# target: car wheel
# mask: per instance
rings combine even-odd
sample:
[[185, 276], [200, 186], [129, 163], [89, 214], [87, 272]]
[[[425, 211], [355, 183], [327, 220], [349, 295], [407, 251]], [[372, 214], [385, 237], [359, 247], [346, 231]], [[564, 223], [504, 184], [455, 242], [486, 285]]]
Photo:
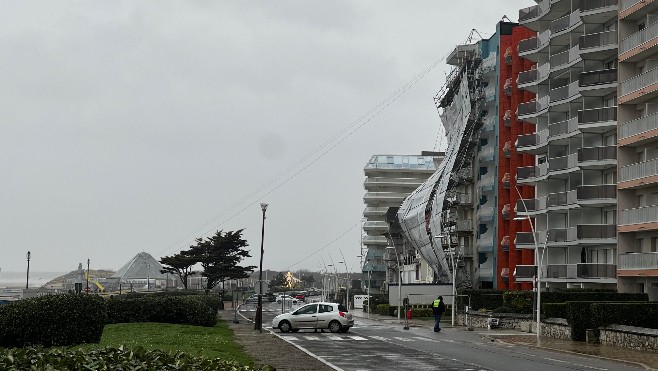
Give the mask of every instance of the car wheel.
[[292, 328], [291, 324], [287, 321], [282, 321], [279, 325], [279, 330], [283, 333], [291, 332]]
[[334, 320], [329, 323], [329, 328], [330, 332], [335, 333], [340, 332], [341, 328], [341, 326], [340, 322]]

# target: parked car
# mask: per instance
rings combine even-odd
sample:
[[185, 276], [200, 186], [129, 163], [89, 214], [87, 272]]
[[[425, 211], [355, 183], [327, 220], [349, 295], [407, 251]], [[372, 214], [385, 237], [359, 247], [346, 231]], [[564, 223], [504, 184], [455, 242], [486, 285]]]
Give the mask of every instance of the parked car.
[[252, 296], [246, 299], [245, 299], [244, 303], [247, 304], [257, 304], [258, 302], [258, 296], [256, 295], [254, 296]]
[[279, 304], [283, 302], [284, 301], [290, 301], [294, 304], [297, 304], [298, 302], [299, 301], [295, 298], [289, 295], [279, 295], [276, 300], [276, 303]]
[[331, 333], [342, 332], [348, 332], [350, 328], [354, 325], [353, 315], [341, 304], [325, 302], [306, 304], [295, 311], [278, 315], [272, 320], [272, 327], [277, 328], [282, 332], [296, 332], [302, 329], [328, 329]]
[[300, 293], [295, 296], [296, 297], [294, 298], [298, 300], [298, 301], [305, 302], [305, 295]]

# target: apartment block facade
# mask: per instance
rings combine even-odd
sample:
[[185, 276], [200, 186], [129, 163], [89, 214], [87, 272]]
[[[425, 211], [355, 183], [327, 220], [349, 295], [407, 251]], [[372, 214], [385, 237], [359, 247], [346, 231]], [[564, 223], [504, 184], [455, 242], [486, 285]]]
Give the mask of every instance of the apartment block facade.
[[619, 8], [618, 20], [619, 36], [619, 49], [618, 142], [618, 177], [617, 181], [618, 199], [618, 290], [625, 292], [647, 292], [651, 300], [658, 300], [658, 1], [621, 0]]

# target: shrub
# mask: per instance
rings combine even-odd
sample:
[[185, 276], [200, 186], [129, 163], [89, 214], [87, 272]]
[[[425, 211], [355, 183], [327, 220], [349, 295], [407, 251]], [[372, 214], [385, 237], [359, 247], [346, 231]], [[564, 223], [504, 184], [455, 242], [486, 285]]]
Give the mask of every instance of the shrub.
[[[147, 351], [140, 347], [131, 349], [105, 347], [100, 349], [85, 351], [85, 350], [37, 349], [29, 348], [0, 350], [0, 370], [94, 370], [100, 369], [107, 370], [136, 370], [140, 369], [151, 370], [196, 370], [200, 371], [221, 370], [247, 371], [258, 369], [243, 365], [235, 361], [225, 360], [219, 358], [209, 359], [194, 356], [182, 352], [170, 353], [159, 350]], [[259, 370], [275, 370], [270, 366], [265, 366]]]
[[534, 301], [533, 300], [533, 291], [508, 291], [503, 294], [503, 300], [504, 306], [512, 309], [513, 311], [508, 313], [521, 313], [528, 314], [533, 312]]
[[593, 303], [591, 306], [591, 316], [593, 325], [595, 329], [612, 324], [641, 327], [654, 329], [658, 329], [658, 303], [654, 302], [644, 302], [622, 303], [617, 302], [613, 303]]
[[203, 326], [215, 326], [217, 319], [217, 311], [219, 299], [213, 296], [207, 297], [203, 295], [189, 295], [185, 296], [155, 296], [133, 297], [114, 297], [108, 300], [108, 323], [153, 322], [196, 325]]
[[484, 308], [489, 309], [504, 306], [503, 297], [503, 291], [490, 289], [480, 290], [466, 289], [460, 291], [458, 295], [465, 295], [469, 297], [459, 296], [457, 301], [458, 305], [457, 309], [463, 308], [467, 305], [470, 305], [469, 310], [479, 310]]
[[375, 313], [378, 314], [387, 316], [391, 315], [390, 310], [391, 308], [389, 304], [378, 304], [375, 309]]
[[542, 303], [541, 308], [541, 314], [543, 318], [562, 318], [567, 319], [567, 307], [566, 303]]
[[506, 307], [499, 307], [494, 309], [490, 312], [495, 313], [516, 313], [516, 312], [514, 308]]
[[413, 308], [412, 311], [412, 318], [417, 317], [433, 317], [433, 314], [431, 308]]
[[57, 346], [99, 342], [107, 319], [105, 300], [98, 296], [69, 294], [65, 295], [51, 295], [17, 301], [0, 307], [0, 347], [21, 347], [29, 345]]

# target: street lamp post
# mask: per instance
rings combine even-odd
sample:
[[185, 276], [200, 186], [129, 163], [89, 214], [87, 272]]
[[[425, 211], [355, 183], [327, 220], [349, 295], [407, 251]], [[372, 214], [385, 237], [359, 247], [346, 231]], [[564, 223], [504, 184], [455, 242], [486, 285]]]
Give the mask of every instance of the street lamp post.
[[456, 280], [457, 263], [455, 259], [455, 251], [452, 250], [451, 245], [451, 238], [449, 234], [445, 235], [439, 235], [435, 236], [435, 239], [441, 239], [447, 236], [448, 240], [448, 250], [451, 257], [452, 275], [452, 289], [453, 299], [451, 317], [451, 324], [454, 328], [455, 324], [456, 308], [457, 301]]
[[[398, 302], [397, 319], [400, 320], [401, 313], [402, 309], [401, 286], [402, 282], [402, 268], [400, 264], [400, 260], [396, 250], [394, 246], [388, 246], [387, 249], [393, 250], [394, 253], [396, 257], [397, 269], [398, 273], [398, 277], [397, 281], [398, 285]], [[391, 240], [392, 242], [392, 237]]]
[[[349, 270], [343, 254], [341, 250], [341, 256], [343, 259], [342, 263], [344, 263], [346, 270], [346, 277], [347, 281], [346, 288], [346, 307], [349, 312], [350, 308], [350, 298], [349, 293], [350, 279]], [[342, 262], [337, 262], [340, 263]]]
[[88, 257], [87, 262], [86, 280], [86, 287], [85, 292], [88, 293], [90, 292], [89, 283], [89, 274], [90, 260]]
[[268, 204], [266, 203], [261, 203], [262, 215], [262, 225], [261, 248], [260, 256], [259, 277], [259, 285], [258, 302], [256, 316], [256, 320], [254, 323], [255, 326], [254, 329], [258, 329], [262, 333], [262, 269], [264, 250], [264, 232], [265, 234], [264, 225], [266, 217], [265, 215]]
[[[514, 220], [528, 220], [531, 230], [533, 236], [533, 240], [535, 247], [535, 260], [537, 267], [537, 272], [536, 276], [537, 288], [536, 313], [537, 340], [539, 340], [541, 332], [541, 263], [539, 249], [537, 240], [537, 236], [534, 224], [530, 216], [523, 217], [515, 216]], [[515, 184], [514, 187], [521, 201], [526, 212], [528, 209], [525, 203], [525, 201], [518, 188]]]
[[26, 291], [29, 287], [29, 269], [31, 256], [31, 252], [29, 250], [26, 255], [27, 259], [27, 268], [26, 285]]

